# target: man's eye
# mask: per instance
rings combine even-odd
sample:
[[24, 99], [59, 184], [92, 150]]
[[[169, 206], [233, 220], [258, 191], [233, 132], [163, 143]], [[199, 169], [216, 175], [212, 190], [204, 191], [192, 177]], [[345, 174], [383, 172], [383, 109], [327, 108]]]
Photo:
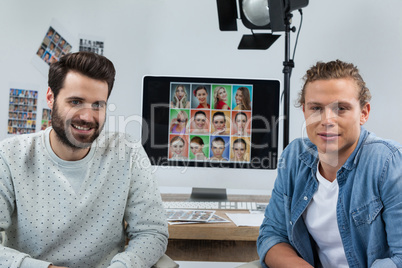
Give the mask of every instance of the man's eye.
[[310, 108], [311, 110], [316, 111], [320, 111], [321, 109], [321, 107], [315, 106], [314, 106]]
[[76, 105], [80, 104], [80, 101], [76, 100], [72, 100], [71, 103], [71, 104]]
[[96, 103], [92, 104], [92, 107], [95, 109], [100, 109], [104, 107], [104, 104], [102, 103]]

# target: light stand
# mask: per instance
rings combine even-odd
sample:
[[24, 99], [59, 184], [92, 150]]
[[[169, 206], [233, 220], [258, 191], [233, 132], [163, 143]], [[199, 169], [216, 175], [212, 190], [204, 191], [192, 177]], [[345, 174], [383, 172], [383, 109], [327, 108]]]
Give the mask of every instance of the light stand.
[[[291, 26], [291, 20], [293, 16], [291, 12], [298, 9], [302, 16], [301, 9], [307, 6], [310, 0], [217, 0], [218, 15], [219, 21], [219, 26], [221, 31], [237, 31], [237, 18], [239, 17], [237, 13], [237, 1], [239, 2], [240, 17], [245, 27], [252, 30], [252, 35], [244, 35], [237, 49], [268, 49], [280, 36], [268, 33], [262, 34], [254, 34], [253, 29], [270, 29], [274, 32], [285, 31], [285, 59], [283, 63], [284, 82], [283, 101], [283, 113], [284, 117], [283, 122], [283, 149], [289, 144], [289, 121], [290, 113], [289, 109], [290, 105], [290, 79], [292, 71], [294, 67], [294, 61], [290, 57], [290, 31], [295, 32], [296, 28]], [[296, 39], [295, 48], [296, 48], [298, 36], [300, 32], [302, 17], [301, 15], [300, 27]]]
[[289, 131], [290, 95], [290, 79], [292, 71], [294, 67], [294, 61], [290, 59], [290, 31], [295, 32], [296, 28], [291, 26], [291, 20], [293, 15], [290, 13], [288, 13], [285, 20], [285, 59], [283, 63], [284, 69], [283, 67], [284, 79], [284, 89], [283, 96], [284, 102], [283, 111], [284, 115], [283, 128], [284, 133], [283, 138], [283, 150], [289, 143]]

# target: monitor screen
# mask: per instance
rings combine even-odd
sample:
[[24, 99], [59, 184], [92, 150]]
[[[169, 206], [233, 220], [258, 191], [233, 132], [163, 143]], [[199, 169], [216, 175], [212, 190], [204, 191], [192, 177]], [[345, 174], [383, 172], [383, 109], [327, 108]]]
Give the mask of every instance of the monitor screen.
[[278, 157], [278, 130], [280, 81], [271, 79], [251, 79], [229, 78], [196, 77], [158, 76], [144, 76], [143, 83], [142, 110], [143, 114], [142, 135], [142, 143], [151, 161], [153, 166], [176, 166], [190, 168], [206, 168], [250, 169], [269, 170], [276, 169]]

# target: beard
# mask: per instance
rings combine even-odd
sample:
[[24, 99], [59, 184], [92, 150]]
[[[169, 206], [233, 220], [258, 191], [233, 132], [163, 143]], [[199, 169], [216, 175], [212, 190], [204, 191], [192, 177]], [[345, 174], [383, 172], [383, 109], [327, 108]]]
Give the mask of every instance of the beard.
[[[57, 139], [63, 144], [70, 148], [74, 150], [85, 149], [90, 147], [95, 140], [100, 134], [104, 126], [105, 121], [101, 126], [98, 122], [87, 122], [83, 120], [77, 119], [71, 119], [65, 120], [60, 114], [58, 110], [58, 106], [55, 101], [52, 113], [52, 127], [56, 134]], [[71, 132], [70, 127], [74, 127], [71, 125], [76, 125], [78, 126], [92, 128], [95, 130], [93, 134], [89, 136], [87, 135], [73, 135]]]

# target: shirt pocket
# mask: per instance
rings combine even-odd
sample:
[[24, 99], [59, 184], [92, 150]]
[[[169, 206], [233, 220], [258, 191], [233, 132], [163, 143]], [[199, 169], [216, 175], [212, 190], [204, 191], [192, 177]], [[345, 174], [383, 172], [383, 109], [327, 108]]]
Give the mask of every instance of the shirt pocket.
[[[355, 227], [356, 228], [351, 227], [356, 230], [353, 240], [357, 248], [360, 248], [360, 251], [366, 252], [370, 256], [385, 256], [387, 249], [387, 244], [385, 231], [385, 227], [381, 218], [381, 212], [383, 208], [383, 205], [380, 198], [376, 198], [368, 203], [352, 211], [351, 214]], [[363, 247], [359, 247], [363, 245]]]
[[367, 204], [353, 210], [352, 210], [351, 214], [353, 219], [356, 226], [357, 227], [364, 224], [371, 224], [377, 217], [380, 213], [383, 207], [383, 205], [380, 199], [381, 198], [376, 198]]

